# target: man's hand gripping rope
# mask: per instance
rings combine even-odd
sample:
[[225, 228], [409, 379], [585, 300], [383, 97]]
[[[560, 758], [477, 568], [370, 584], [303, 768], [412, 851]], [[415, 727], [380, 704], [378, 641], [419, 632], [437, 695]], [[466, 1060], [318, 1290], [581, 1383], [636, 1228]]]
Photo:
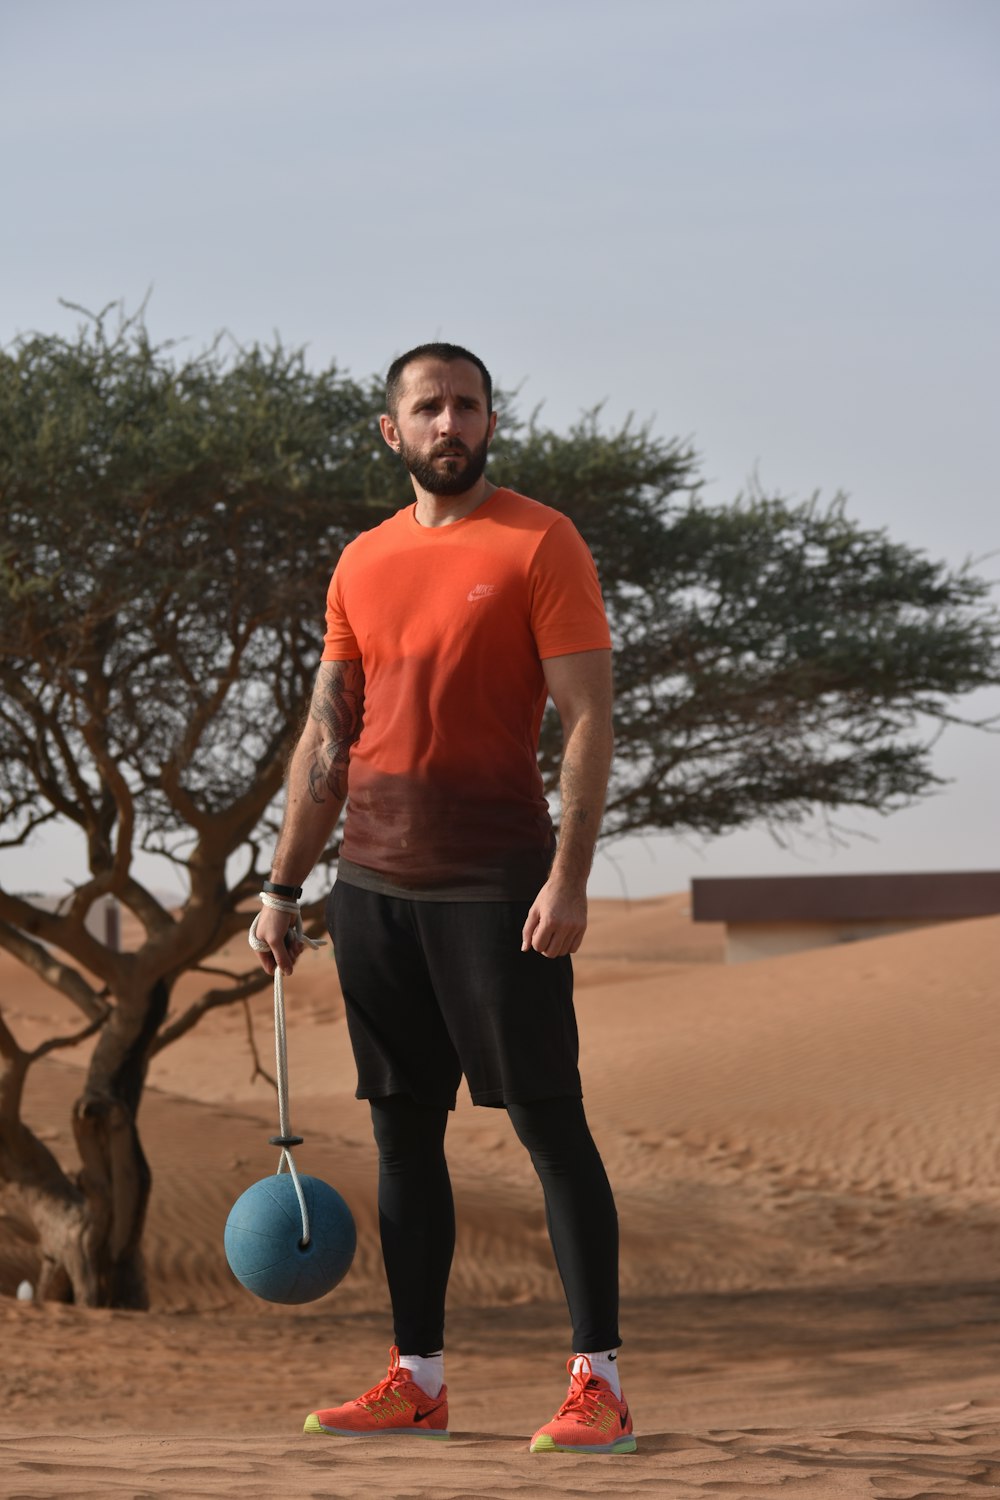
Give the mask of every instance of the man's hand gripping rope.
[[[316, 948], [325, 945], [325, 939], [311, 939], [305, 935], [298, 902], [261, 891], [259, 898], [265, 910], [257, 914], [251, 924], [248, 941], [252, 949], [260, 955], [263, 968], [270, 977], [279, 974], [290, 976], [297, 959], [306, 947]], [[270, 913], [282, 914], [295, 919], [291, 921]], [[264, 933], [258, 933], [258, 925], [263, 921]]]

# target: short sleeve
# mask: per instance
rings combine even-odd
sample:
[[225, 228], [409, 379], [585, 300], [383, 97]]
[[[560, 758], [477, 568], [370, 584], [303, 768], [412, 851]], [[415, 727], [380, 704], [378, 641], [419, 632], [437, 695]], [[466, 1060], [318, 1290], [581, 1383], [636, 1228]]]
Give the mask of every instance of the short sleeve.
[[531, 569], [531, 626], [539, 656], [543, 659], [589, 650], [610, 649], [612, 642], [595, 563], [581, 535], [567, 517], [561, 516], [546, 532], [536, 550]]
[[363, 655], [348, 620], [342, 596], [343, 557], [332, 577], [327, 594], [326, 617], [326, 628], [322, 661], [339, 661], [357, 659]]

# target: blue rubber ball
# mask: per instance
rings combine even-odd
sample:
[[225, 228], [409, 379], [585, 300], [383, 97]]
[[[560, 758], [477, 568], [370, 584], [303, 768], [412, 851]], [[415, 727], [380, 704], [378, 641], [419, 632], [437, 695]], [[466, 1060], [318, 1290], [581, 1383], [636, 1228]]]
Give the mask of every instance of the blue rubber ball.
[[299, 1174], [310, 1224], [310, 1242], [302, 1247], [302, 1213], [290, 1173], [274, 1174], [253, 1184], [235, 1202], [226, 1223], [224, 1241], [228, 1264], [241, 1284], [263, 1300], [286, 1304], [301, 1304], [321, 1297], [337, 1286], [350, 1269], [356, 1249], [356, 1229], [350, 1209], [340, 1194], [322, 1180]]

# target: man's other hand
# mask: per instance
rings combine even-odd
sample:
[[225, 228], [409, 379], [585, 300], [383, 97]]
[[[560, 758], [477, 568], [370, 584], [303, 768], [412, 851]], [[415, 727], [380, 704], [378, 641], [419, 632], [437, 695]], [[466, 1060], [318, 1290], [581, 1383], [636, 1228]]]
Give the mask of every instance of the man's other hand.
[[541, 889], [530, 910], [522, 932], [522, 952], [534, 950], [549, 958], [555, 958], [575, 953], [581, 945], [587, 926], [587, 899], [585, 890], [571, 889], [550, 879]]

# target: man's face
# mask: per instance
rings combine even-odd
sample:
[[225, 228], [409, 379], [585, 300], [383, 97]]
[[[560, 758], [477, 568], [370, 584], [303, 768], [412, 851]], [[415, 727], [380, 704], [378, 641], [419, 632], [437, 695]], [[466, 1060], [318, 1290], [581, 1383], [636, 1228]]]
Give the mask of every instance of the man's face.
[[411, 475], [426, 492], [440, 496], [459, 496], [471, 490], [483, 475], [496, 417], [488, 411], [482, 377], [477, 367], [465, 359], [448, 362], [422, 358], [405, 367], [396, 416], [382, 418], [382, 430], [387, 442], [398, 452]]

